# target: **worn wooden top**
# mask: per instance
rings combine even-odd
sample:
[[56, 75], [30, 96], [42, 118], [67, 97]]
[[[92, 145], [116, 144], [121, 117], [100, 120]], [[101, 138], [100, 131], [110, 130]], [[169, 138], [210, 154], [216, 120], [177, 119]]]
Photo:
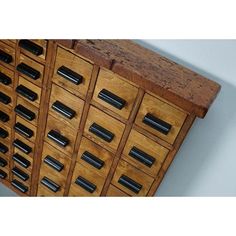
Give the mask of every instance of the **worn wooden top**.
[[197, 116], [203, 118], [211, 105], [220, 89], [220, 85], [162, 56], [150, 50], [145, 48], [130, 40], [58, 40], [57, 42], [83, 56], [91, 60], [100, 66], [107, 68], [146, 89], [166, 99], [190, 113], [193, 113]]

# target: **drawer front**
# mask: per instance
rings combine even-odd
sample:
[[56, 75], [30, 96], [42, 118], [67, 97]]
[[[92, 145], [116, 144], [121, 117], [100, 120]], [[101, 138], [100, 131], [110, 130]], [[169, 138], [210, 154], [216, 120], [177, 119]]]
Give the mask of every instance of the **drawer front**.
[[156, 177], [169, 151], [164, 147], [160, 145], [152, 140], [133, 129], [130, 134], [127, 142], [124, 149], [123, 154], [123, 159], [135, 166], [139, 169], [143, 170], [144, 172]]
[[108, 147], [112, 149], [112, 152], [116, 150], [120, 142], [122, 135], [124, 131], [125, 125], [119, 121], [113, 118], [99, 110], [98, 109], [91, 106], [88, 115], [84, 131], [90, 139], [91, 139], [95, 142], [104, 147]]
[[44, 66], [26, 56], [22, 54], [20, 56], [20, 61], [17, 67], [17, 71], [25, 78], [31, 82], [39, 86], [41, 86], [43, 82], [44, 70]]
[[93, 69], [93, 65], [89, 63], [77, 56], [70, 52], [58, 47], [57, 52], [53, 79], [53, 82], [70, 91], [75, 94], [84, 98], [87, 92], [91, 77], [92, 69]]
[[16, 89], [16, 93], [21, 97], [23, 98], [32, 104], [37, 107], [39, 107], [40, 102], [41, 98], [41, 88], [37, 86], [20, 76], [19, 77], [18, 85]]
[[11, 128], [7, 126], [0, 123], [0, 142], [6, 140], [8, 142], [10, 142], [11, 138]]
[[111, 197], [128, 197], [130, 196], [114, 186], [110, 184], [110, 185], [107, 192], [106, 196]]
[[15, 50], [13, 48], [6, 44], [0, 41], [0, 63], [4, 64], [5, 65], [9, 65], [14, 66], [15, 64]]
[[22, 169], [26, 169], [30, 172], [32, 171], [33, 161], [32, 157], [31, 157], [23, 152], [17, 148], [15, 146], [14, 151], [14, 153], [12, 157], [13, 161], [13, 162], [18, 164], [19, 167], [20, 165]]
[[10, 86], [8, 87], [13, 87], [14, 77], [14, 72], [9, 69], [6, 68], [1, 65], [0, 66], [0, 84], [5, 87]]
[[26, 186], [30, 187], [31, 183], [31, 174], [27, 169], [23, 168], [19, 165], [17, 164], [19, 163], [14, 162], [14, 163], [13, 167], [11, 171], [12, 173], [13, 179], [16, 179], [20, 181], [26, 185]]
[[110, 169], [113, 160], [113, 156], [112, 154], [93, 142], [83, 137], [80, 146], [77, 158], [77, 161], [86, 167], [87, 169], [97, 173], [97, 174], [106, 178]]
[[47, 142], [57, 149], [70, 156], [72, 155], [74, 149], [75, 139], [76, 141], [77, 130], [71, 128], [60, 121], [49, 115], [48, 118], [46, 131], [45, 136], [46, 143]]
[[12, 118], [13, 114], [12, 109], [9, 108], [4, 106], [1, 106], [0, 109], [0, 123], [11, 127]]
[[127, 161], [120, 160], [112, 180], [112, 184], [114, 185], [126, 193], [132, 196], [146, 196], [154, 180], [154, 179], [134, 167], [126, 162]]
[[9, 167], [8, 166], [6, 167], [0, 167], [0, 181], [2, 179], [9, 180]]
[[6, 86], [1, 83], [0, 84], [0, 105], [3, 106], [9, 106], [7, 107], [12, 108], [13, 104], [13, 93], [14, 95], [12, 87]]
[[13, 178], [11, 182], [11, 184], [14, 188], [23, 193], [28, 195], [30, 193], [30, 189], [29, 186], [28, 186], [22, 181], [18, 179], [14, 178]]
[[50, 106], [49, 112], [50, 114], [70, 126], [74, 129], [78, 129], [80, 124], [81, 117], [83, 110], [84, 105], [84, 101], [81, 99], [73, 95], [62, 88], [54, 84], [53, 83], [51, 94], [49, 108]]
[[141, 105], [138, 113], [136, 119], [135, 123], [146, 130], [166, 141], [171, 144], [173, 144], [185, 120], [187, 115], [183, 112], [165, 102], [162, 101], [148, 94], [145, 94]]
[[128, 119], [133, 106], [139, 89], [124, 80], [123, 78], [109, 71], [102, 69], [101, 69], [98, 77], [93, 97], [93, 100], [99, 103], [109, 109], [113, 111], [121, 116], [126, 119]]
[[69, 196], [99, 196], [102, 190], [103, 186], [105, 182], [105, 178], [102, 177], [91, 171], [85, 167], [78, 163], [76, 163], [76, 164], [73, 175], [69, 193]]
[[45, 186], [40, 183], [39, 183], [38, 187], [37, 196], [40, 197], [60, 197], [60, 196], [62, 197], [64, 193], [64, 189], [62, 188], [57, 192], [56, 193], [50, 190]]
[[10, 155], [10, 146], [9, 142], [5, 140], [1, 140], [0, 143], [0, 155], [5, 156], [5, 157]]

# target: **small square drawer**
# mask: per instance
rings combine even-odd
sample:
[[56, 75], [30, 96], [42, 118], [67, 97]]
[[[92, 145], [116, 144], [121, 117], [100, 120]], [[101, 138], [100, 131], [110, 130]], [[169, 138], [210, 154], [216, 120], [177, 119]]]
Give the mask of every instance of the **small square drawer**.
[[27, 184], [23, 181], [19, 180], [19, 178], [15, 179], [17, 178], [13, 178], [12, 182], [11, 180], [11, 185], [17, 190], [22, 193], [28, 195], [30, 192], [30, 187], [29, 185], [25, 185]]
[[112, 154], [93, 142], [83, 137], [80, 146], [77, 158], [77, 161], [83, 165], [89, 170], [96, 172], [99, 175], [105, 177], [107, 176], [111, 166], [113, 160], [113, 156]]
[[15, 64], [15, 49], [4, 43], [5, 42], [0, 41], [0, 63], [5, 64], [3, 65], [7, 65], [14, 66]]
[[32, 157], [28, 156], [27, 154], [15, 147], [14, 150], [14, 154], [12, 155], [12, 159], [14, 163], [18, 164], [18, 166], [20, 166], [23, 170], [25, 169], [29, 171], [27, 172], [31, 172], [32, 170], [33, 161]]
[[75, 94], [82, 97], [83, 99], [86, 96], [91, 77], [92, 72], [93, 68], [93, 65], [74, 54], [58, 46], [57, 51], [54, 73], [53, 78], [52, 80], [57, 84]]
[[69, 92], [58, 86], [54, 84], [52, 86], [49, 108], [50, 106], [49, 112], [50, 114], [62, 122], [66, 123], [66, 125], [68, 125], [74, 129], [78, 129], [80, 124], [81, 117], [83, 110], [84, 105], [84, 101], [81, 99], [75, 96]]
[[0, 141], [5, 140], [8, 142], [10, 142], [11, 138], [11, 128], [5, 125], [0, 123]]
[[0, 123], [1, 123], [10, 127], [11, 127], [12, 120], [13, 114], [12, 109], [11, 109], [8, 107], [1, 106], [0, 109]]
[[112, 184], [114, 185], [126, 193], [132, 196], [146, 196], [154, 180], [154, 179], [144, 173], [126, 162], [127, 161], [120, 160], [112, 180]]
[[44, 185], [40, 183], [39, 183], [37, 192], [37, 196], [40, 197], [63, 197], [64, 193], [65, 190], [62, 188], [56, 192], [54, 192]]
[[20, 76], [19, 77], [18, 85], [16, 89], [16, 93], [21, 97], [23, 98], [32, 104], [37, 107], [39, 107], [41, 98], [41, 88], [32, 83]]
[[13, 87], [14, 77], [14, 73], [13, 71], [9, 69], [4, 67], [5, 66], [0, 65], [0, 84], [5, 87]]
[[71, 128], [59, 120], [58, 120], [50, 115], [48, 115], [47, 125], [46, 129], [45, 138], [46, 142], [47, 142], [57, 149], [70, 156], [73, 154], [74, 147], [77, 134], [77, 130]]
[[135, 123], [141, 127], [171, 144], [173, 144], [187, 116], [184, 112], [165, 102], [148, 94], [145, 94], [138, 113], [136, 119]]
[[88, 116], [84, 130], [85, 134], [92, 140], [105, 148], [108, 147], [112, 152], [116, 151], [122, 137], [125, 127], [125, 125], [119, 121], [106, 114], [98, 109], [91, 106], [89, 111]]
[[106, 195], [108, 197], [129, 197], [129, 195], [125, 193], [116, 187], [110, 184]]
[[127, 142], [123, 151], [123, 159], [130, 163], [139, 169], [143, 170], [144, 172], [156, 177], [169, 151], [169, 150], [145, 136], [136, 131], [137, 130], [132, 129]]
[[133, 107], [138, 91], [138, 88], [128, 82], [123, 78], [117, 75], [112, 72], [107, 70], [101, 69], [99, 73], [94, 93], [93, 98], [93, 100], [99, 103], [105, 107], [113, 111], [119, 115], [126, 119], [128, 119], [131, 111]]
[[2, 179], [9, 180], [9, 167], [8, 166], [2, 167], [0, 165], [0, 181]]
[[12, 108], [13, 104], [13, 95], [14, 95], [12, 87], [6, 86], [0, 83], [0, 105], [3, 106], [9, 106], [7, 107]]
[[41, 64], [37, 62], [22, 54], [20, 56], [19, 63], [16, 68], [19, 73], [25, 78], [31, 82], [41, 87], [43, 82], [44, 72], [44, 66]]
[[16, 179], [23, 182], [26, 186], [30, 187], [31, 183], [31, 174], [27, 169], [23, 168], [19, 165], [17, 164], [19, 163], [14, 162], [13, 168], [11, 170], [12, 176], [13, 174], [13, 179]]
[[10, 146], [9, 141], [3, 140], [1, 140], [0, 143], [0, 155], [4, 155], [5, 157], [10, 155]]
[[69, 196], [99, 196], [101, 193], [103, 186], [105, 182], [105, 178], [102, 177], [91, 171], [82, 165], [78, 163], [77, 162], [74, 170], [71, 184], [69, 194]]

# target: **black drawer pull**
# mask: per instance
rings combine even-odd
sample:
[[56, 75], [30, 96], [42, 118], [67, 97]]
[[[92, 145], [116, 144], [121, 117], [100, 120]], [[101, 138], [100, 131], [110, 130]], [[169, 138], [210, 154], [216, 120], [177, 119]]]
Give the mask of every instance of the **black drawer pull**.
[[0, 120], [5, 123], [6, 122], [8, 122], [10, 118], [9, 117], [5, 112], [1, 111], [0, 112]]
[[142, 188], [142, 185], [136, 182], [127, 176], [125, 175], [123, 175], [119, 178], [118, 183], [119, 183], [130, 190], [137, 194], [139, 193]]
[[0, 73], [0, 82], [5, 85], [8, 85], [12, 83], [12, 82], [11, 78], [1, 72]]
[[16, 167], [15, 166], [12, 170], [12, 173], [24, 181], [28, 180], [29, 179], [29, 175], [24, 172], [18, 168]]
[[59, 172], [63, 170], [64, 166], [64, 165], [54, 158], [48, 155], [44, 158], [44, 163], [45, 163], [54, 169]]
[[24, 63], [20, 63], [17, 67], [17, 70], [27, 76], [33, 79], [34, 80], [35, 80], [39, 79], [41, 74], [40, 73], [40, 72], [29, 66]]
[[9, 104], [11, 102], [11, 98], [5, 94], [0, 91], [0, 102], [2, 102], [4, 104]]
[[130, 156], [138, 161], [142, 163], [150, 168], [154, 163], [155, 162], [155, 158], [151, 156], [143, 151], [139, 149], [134, 146], [134, 148], [133, 146], [131, 150], [130, 149], [129, 156]]
[[31, 101], [35, 101], [38, 97], [37, 93], [34, 92], [26, 87], [22, 85], [19, 85], [18, 87], [17, 85], [16, 92], [21, 95], [27, 99]]
[[8, 64], [9, 64], [13, 61], [13, 57], [7, 53], [3, 51], [0, 49], [0, 60]]
[[27, 168], [31, 165], [30, 161], [29, 161], [25, 158], [17, 153], [15, 153], [12, 158], [13, 158], [14, 162], [15, 161], [20, 165], [25, 168]]
[[109, 143], [113, 140], [114, 136], [114, 134], [106, 129], [95, 123], [94, 123], [90, 126], [89, 131]]
[[22, 124], [18, 122], [14, 125], [14, 127], [15, 131], [23, 136], [27, 138], [31, 138], [34, 134], [34, 133], [33, 131]]
[[85, 190], [90, 193], [93, 193], [96, 189], [96, 185], [95, 185], [84, 178], [80, 176], [76, 179], [75, 183], [81, 187]]
[[7, 165], [7, 161], [1, 157], [0, 158], [0, 167], [5, 167]]
[[120, 110], [126, 105], [126, 101], [118, 96], [109, 91], [105, 89], [103, 89], [99, 92], [98, 97], [99, 98], [104, 101], [116, 108]]
[[166, 135], [168, 134], [172, 126], [164, 121], [159, 119], [151, 114], [149, 113], [147, 113], [143, 119], [143, 123], [144, 123], [160, 132]]
[[11, 182], [12, 186], [13, 186], [23, 193], [26, 193], [28, 191], [28, 187], [23, 184], [19, 181], [15, 179]]
[[39, 56], [43, 54], [43, 47], [40, 46], [33, 42], [29, 40], [20, 40], [19, 42], [19, 46], [28, 51], [37, 56]]
[[18, 139], [15, 139], [13, 143], [14, 146], [23, 152], [27, 154], [30, 154], [32, 152], [32, 148], [24, 143]]
[[70, 108], [59, 101], [55, 101], [52, 105], [52, 107], [53, 109], [67, 118], [71, 119], [75, 116], [76, 112]]
[[0, 144], [0, 152], [5, 154], [6, 153], [7, 153], [9, 149], [8, 148], [8, 147], [1, 143]]
[[6, 173], [2, 170], [0, 168], [0, 179], [5, 179], [7, 177], [7, 173]]
[[65, 147], [69, 144], [69, 140], [58, 132], [54, 130], [52, 130], [48, 132], [47, 137], [54, 141], [55, 142], [59, 145]]
[[77, 85], [81, 84], [83, 80], [83, 76], [82, 76], [79, 74], [64, 66], [62, 66], [57, 70], [57, 74], [61, 76], [67, 80]]
[[86, 151], [82, 154], [81, 159], [88, 163], [94, 167], [98, 169], [101, 169], [104, 165], [104, 161], [103, 161], [89, 152], [87, 151]]
[[16, 106], [15, 109], [14, 109], [17, 114], [26, 119], [30, 121], [34, 120], [36, 116], [35, 113], [23, 106], [23, 105], [20, 104]]
[[9, 135], [8, 131], [7, 131], [4, 129], [0, 127], [0, 138], [3, 138], [4, 139], [8, 137]]
[[54, 192], [55, 192], [59, 191], [60, 187], [60, 186], [50, 179], [44, 176], [41, 180], [41, 183], [49, 189]]

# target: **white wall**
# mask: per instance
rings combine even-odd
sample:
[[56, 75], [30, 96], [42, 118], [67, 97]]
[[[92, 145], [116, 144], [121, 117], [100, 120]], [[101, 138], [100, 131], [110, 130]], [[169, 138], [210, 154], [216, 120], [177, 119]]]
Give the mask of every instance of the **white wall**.
[[236, 196], [236, 40], [137, 40], [137, 42], [203, 75], [221, 84], [222, 88], [219, 95], [204, 119], [197, 119], [166, 175], [156, 194], [158, 196]]

